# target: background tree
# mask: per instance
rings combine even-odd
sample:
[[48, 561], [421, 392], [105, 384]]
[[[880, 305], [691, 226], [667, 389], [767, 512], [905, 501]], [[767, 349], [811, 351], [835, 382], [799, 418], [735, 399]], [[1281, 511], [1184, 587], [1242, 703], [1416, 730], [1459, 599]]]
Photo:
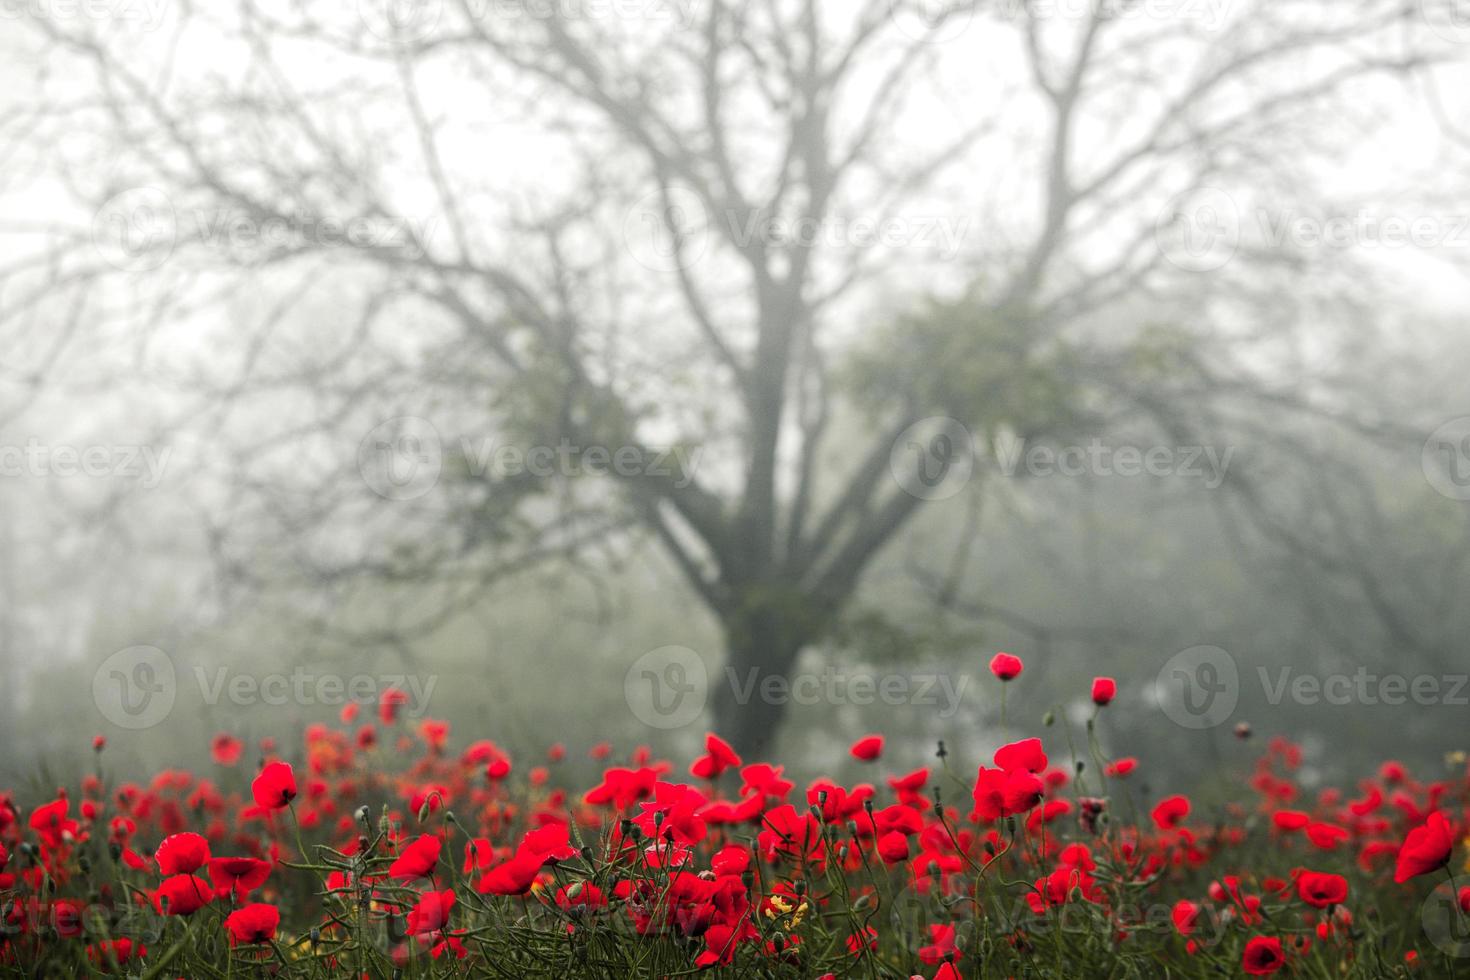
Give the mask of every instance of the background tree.
[[[144, 31], [32, 13], [25, 20], [47, 55], [31, 69], [47, 96], [12, 118], [16, 190], [38, 170], [67, 203], [14, 221], [38, 244], [0, 278], [20, 395], [53, 366], [124, 346], [178, 405], [163, 425], [218, 446], [215, 491], [199, 502], [226, 588], [268, 585], [340, 643], [405, 650], [510, 577], [551, 566], [596, 582], [651, 537], [719, 625], [733, 673], [788, 674], [802, 650], [839, 632], [865, 571], [932, 495], [921, 478], [993, 480], [1006, 440], [1061, 443], [1130, 419], [1191, 443], [1222, 437], [1237, 406], [1269, 397], [1285, 411], [1345, 420], [1302, 334], [1353, 307], [1351, 267], [1303, 269], [1240, 217], [1260, 204], [1305, 200], [1320, 169], [1355, 147], [1395, 88], [1457, 53], [1412, 3], [1308, 0], [1183, 7], [1167, 16], [1107, 4], [1072, 16], [1038, 4], [953, 4], [936, 17], [888, 0], [841, 5], [805, 0], [650, 7], [633, 20], [461, 2], [407, 8], [246, 2], [224, 10], [171, 9]], [[629, 449], [642, 464], [590, 481], [567, 473], [497, 472], [472, 450], [483, 439], [523, 446]], [[449, 449], [432, 490], [372, 494], [362, 480], [376, 450], [412, 455], [431, 436]], [[744, 751], [758, 751], [781, 722], [783, 707], [715, 685], [716, 726]], [[689, 473], [653, 465], [669, 446], [701, 451]], [[1335, 350], [1354, 342], [1348, 331], [1311, 336]]]

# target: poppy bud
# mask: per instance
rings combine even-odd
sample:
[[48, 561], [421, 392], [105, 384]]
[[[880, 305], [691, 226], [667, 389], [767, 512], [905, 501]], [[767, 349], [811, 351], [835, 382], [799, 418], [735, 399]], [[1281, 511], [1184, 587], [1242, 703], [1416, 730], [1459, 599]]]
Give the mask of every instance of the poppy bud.
[[1048, 710], [1043, 717], [1043, 724], [1047, 727], [1053, 727], [1055, 720], [1055, 715], [1052, 710]]

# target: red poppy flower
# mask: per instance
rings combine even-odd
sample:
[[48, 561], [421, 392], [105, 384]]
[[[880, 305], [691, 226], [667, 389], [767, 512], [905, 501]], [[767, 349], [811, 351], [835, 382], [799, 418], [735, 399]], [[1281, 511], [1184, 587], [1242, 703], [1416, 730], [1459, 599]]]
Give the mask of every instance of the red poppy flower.
[[1040, 802], [1044, 791], [1043, 784], [1036, 776], [1022, 769], [1009, 770], [980, 767], [973, 793], [975, 804], [975, 813], [980, 819], [994, 822], [1002, 817], [1026, 812]]
[[999, 652], [990, 661], [989, 668], [992, 673], [1003, 682], [1008, 682], [1021, 674], [1024, 668], [1022, 661], [1017, 657], [1009, 653]]
[[264, 944], [274, 939], [280, 920], [280, 913], [274, 905], [256, 903], [244, 906], [228, 915], [224, 921], [224, 925], [229, 935], [231, 945], [242, 944]]
[[396, 720], [400, 710], [409, 700], [408, 695], [401, 690], [390, 687], [383, 691], [379, 701], [379, 717], [383, 725], [392, 725]]
[[1284, 954], [1280, 941], [1273, 937], [1256, 936], [1249, 940], [1244, 950], [1242, 958], [1242, 967], [1248, 975], [1266, 975], [1274, 973], [1284, 965]]
[[1342, 904], [1347, 897], [1348, 885], [1346, 878], [1336, 874], [1305, 871], [1297, 877], [1298, 895], [1308, 904], [1318, 908]]
[[221, 766], [235, 766], [243, 753], [244, 743], [230, 734], [221, 732], [215, 735], [211, 743], [211, 753], [214, 761]]
[[1175, 928], [1181, 936], [1188, 937], [1194, 931], [1201, 909], [1197, 903], [1181, 899], [1174, 904], [1171, 911], [1171, 919]]
[[959, 958], [961, 952], [956, 945], [956, 930], [953, 925], [941, 924], [930, 924], [928, 928], [930, 943], [919, 948], [919, 955], [921, 962], [932, 965], [946, 960]]
[[284, 808], [298, 794], [293, 770], [289, 764], [282, 762], [272, 762], [265, 766], [253, 781], [251, 788], [253, 798], [258, 805], [265, 809], [276, 810]]
[[189, 915], [201, 908], [213, 898], [214, 890], [205, 879], [189, 874], [180, 874], [164, 879], [153, 894], [153, 903], [156, 911], [166, 915]]
[[398, 858], [390, 865], [389, 874], [391, 878], [403, 880], [430, 876], [438, 862], [442, 847], [442, 841], [435, 835], [421, 835], [415, 839], [402, 850]]
[[155, 853], [155, 860], [161, 873], [166, 876], [191, 873], [204, 865], [211, 858], [208, 842], [204, 837], [196, 833], [185, 832], [172, 835], [164, 839]]
[[846, 939], [846, 947], [853, 956], [860, 956], [866, 951], [876, 950], [878, 946], [878, 932], [870, 926], [865, 926], [860, 933], [853, 933]]
[[443, 930], [448, 924], [450, 911], [457, 900], [455, 894], [450, 888], [439, 892], [425, 892], [407, 917], [407, 931], [414, 936]]
[[1048, 760], [1043, 750], [1041, 740], [1037, 738], [1028, 738], [1003, 746], [994, 753], [994, 764], [1002, 770], [1022, 770], [1033, 773], [1039, 773], [1046, 769]]
[[1394, 878], [1397, 883], [1405, 882], [1416, 876], [1435, 872], [1447, 865], [1453, 850], [1454, 840], [1451, 825], [1442, 812], [1436, 811], [1430, 814], [1425, 824], [1410, 830], [1398, 854]]
[[910, 855], [908, 836], [898, 831], [889, 831], [881, 836], [877, 841], [876, 848], [879, 855], [885, 863], [891, 865], [906, 860]]
[[729, 744], [713, 733], [707, 733], [705, 738], [706, 754], [695, 760], [690, 769], [691, 775], [701, 779], [714, 779], [728, 769], [740, 767], [742, 761], [740, 757]]
[[874, 761], [881, 755], [884, 745], [884, 736], [876, 734], [872, 734], [859, 739], [851, 746], [850, 751], [852, 756], [862, 761]]
[[121, 937], [113, 940], [105, 940], [86, 947], [86, 954], [89, 961], [101, 967], [121, 966], [135, 959], [147, 957], [147, 947], [127, 937]]
[[1116, 695], [1116, 683], [1114, 679], [1109, 677], [1097, 677], [1092, 681], [1091, 696], [1094, 703], [1099, 706], [1105, 706], [1111, 702]]
[[1175, 795], [1162, 800], [1153, 810], [1151, 815], [1155, 823], [1160, 829], [1167, 830], [1174, 829], [1188, 815], [1190, 808], [1190, 802], [1185, 796]]
[[262, 886], [270, 875], [271, 867], [269, 862], [248, 857], [221, 857], [211, 859], [208, 864], [209, 877], [216, 890], [216, 898], [232, 897], [237, 901], [247, 896], [252, 891]]

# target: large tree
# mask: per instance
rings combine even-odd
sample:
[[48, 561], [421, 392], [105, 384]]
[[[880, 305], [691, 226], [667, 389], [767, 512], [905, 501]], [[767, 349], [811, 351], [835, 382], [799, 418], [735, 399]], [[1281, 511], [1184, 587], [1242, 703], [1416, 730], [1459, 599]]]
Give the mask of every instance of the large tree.
[[[996, 468], [993, 443], [1010, 437], [1063, 439], [1124, 408], [1179, 425], [1207, 420], [1212, 398], [1261, 389], [1263, 371], [1292, 366], [1293, 326], [1331, 305], [1321, 285], [1292, 312], [1255, 319], [1294, 271], [1252, 239], [1251, 208], [1303, 194], [1321, 164], [1370, 127], [1385, 89], [1450, 52], [1430, 0], [1288, 0], [1232, 4], [907, 3], [900, 0], [588, 4], [273, 4], [248, 0], [225, 8], [149, 8], [158, 21], [116, 23], [28, 12], [45, 57], [33, 69], [44, 95], [8, 123], [15, 143], [71, 207], [19, 218], [42, 245], [5, 270], [3, 304], [27, 384], [93, 338], [133, 345], [143, 369], [205, 399], [186, 421], [233, 448], [223, 507], [207, 507], [222, 564], [240, 577], [279, 580], [293, 571], [326, 596], [367, 581], [410, 589], [414, 598], [373, 623], [354, 613], [355, 640], [396, 645], [475, 602], [504, 577], [648, 534], [720, 626], [732, 670], [782, 674], [839, 625], [868, 566], [945, 479], [981, 481]], [[414, 439], [490, 437], [514, 445], [631, 451], [639, 465], [603, 466], [605, 480], [490, 466], [472, 450], [446, 461], [432, 493], [364, 493], [353, 452], [365, 444], [414, 453]], [[758, 749], [780, 724], [782, 705], [739, 700], [721, 683], [714, 698], [717, 727], [745, 750]], [[258, 569], [263, 522], [282, 532], [271, 568]], [[667, 448], [699, 449], [697, 467], [653, 465]]]

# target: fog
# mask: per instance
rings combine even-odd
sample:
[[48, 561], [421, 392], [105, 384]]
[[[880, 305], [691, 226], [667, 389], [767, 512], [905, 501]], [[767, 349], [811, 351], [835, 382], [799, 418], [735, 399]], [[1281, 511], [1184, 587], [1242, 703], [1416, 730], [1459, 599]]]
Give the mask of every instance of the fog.
[[[714, 729], [746, 753], [838, 775], [853, 737], [884, 731], [896, 766], [932, 759], [938, 742], [978, 752], [1044, 717], [1084, 719], [1092, 676], [1116, 676], [1115, 755], [1147, 748], [1160, 779], [1204, 785], [1242, 771], [1241, 737], [1301, 739], [1310, 779], [1339, 775], [1368, 750], [1428, 764], [1470, 715], [1470, 333], [1467, 70], [1470, 30], [1450, 0], [1165, 0], [1157, 3], [605, 2], [239, 3], [16, 1], [0, 33], [0, 736], [5, 784], [46, 786], [85, 763], [97, 734], [136, 772], [202, 761], [216, 731], [285, 741], [392, 686], [410, 694], [410, 712], [526, 752], [560, 741], [579, 759], [598, 741], [689, 754]], [[1004, 707], [985, 664], [1002, 649], [1026, 661], [1028, 686]]]

